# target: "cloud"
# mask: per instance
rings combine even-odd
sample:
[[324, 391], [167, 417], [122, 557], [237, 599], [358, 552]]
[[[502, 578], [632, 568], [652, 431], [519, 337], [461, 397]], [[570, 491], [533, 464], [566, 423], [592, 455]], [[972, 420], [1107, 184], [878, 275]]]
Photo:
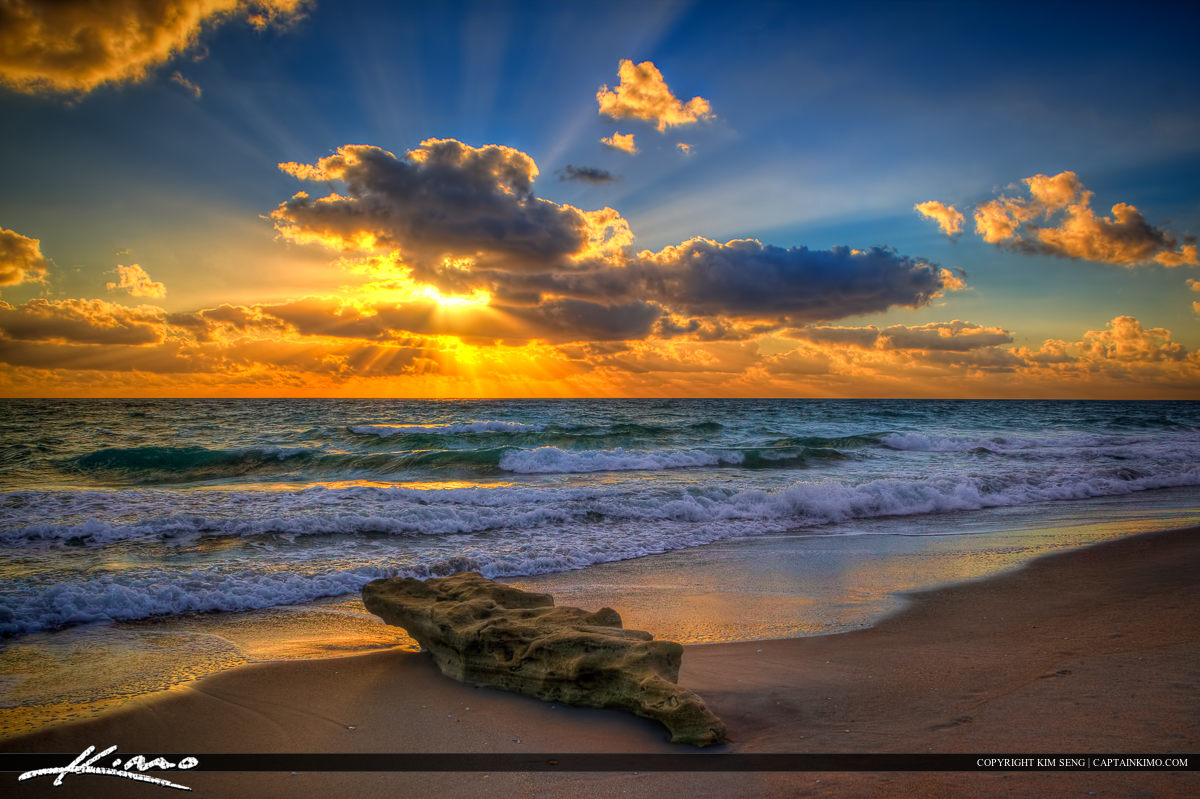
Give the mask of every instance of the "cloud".
[[550, 267], [567, 268], [571, 259], [603, 248], [612, 236], [621, 241], [628, 224], [610, 209], [589, 212], [534, 197], [531, 186], [539, 171], [532, 158], [515, 149], [493, 145], [476, 148], [451, 139], [429, 139], [401, 158], [375, 146], [347, 145], [315, 164], [281, 163], [281, 170], [305, 181], [345, 183], [345, 190], [316, 200], [301, 191], [270, 214], [279, 233], [297, 242], [315, 242], [336, 248], [366, 252], [397, 249], [420, 278], [446, 288], [459, 287], [470, 270], [535, 271]]
[[999, 244], [1013, 238], [1018, 238], [1018, 230], [1022, 224], [1037, 217], [1037, 210], [1025, 202], [1003, 197], [976, 208], [973, 216], [977, 233], [988, 243]]
[[555, 343], [636, 339], [647, 337], [664, 310], [652, 302], [604, 303], [571, 298], [555, 297], [543, 299], [535, 305], [509, 305], [497, 302], [490, 305], [447, 309], [432, 301], [380, 302], [353, 310], [337, 307], [337, 300], [324, 300], [324, 309], [312, 298], [285, 306], [264, 306], [263, 312], [282, 319], [295, 326], [298, 332], [309, 335], [339, 335], [360, 338], [395, 339], [412, 334], [426, 336], [448, 335], [483, 344], [499, 342], [522, 343], [539, 340]]
[[507, 309], [508, 313], [529, 323], [538, 337], [561, 341], [597, 341], [639, 339], [646, 337], [663, 313], [663, 308], [651, 302], [637, 301], [615, 304], [605, 304], [570, 298], [557, 298], [544, 301], [537, 306], [527, 309], [518, 307]]
[[976, 208], [974, 215], [976, 230], [985, 241], [1024, 252], [1108, 263], [1129, 267], [1153, 263], [1170, 267], [1199, 264], [1196, 243], [1179, 244], [1176, 234], [1151, 225], [1133, 205], [1121, 202], [1111, 207], [1111, 216], [1099, 217], [1090, 206], [1094, 193], [1085, 189], [1075, 173], [1066, 171], [1051, 177], [1039, 174], [1023, 180], [1029, 189], [1029, 197], [1000, 197]]
[[580, 181], [596, 184], [612, 182], [620, 179], [608, 171], [600, 168], [583, 166], [579, 167], [568, 164], [558, 173], [561, 181]]
[[[1200, 353], [1190, 352], [1164, 328], [1146, 328], [1134, 317], [1123, 316], [1113, 319], [1104, 330], [1085, 332], [1079, 341], [1046, 340], [1039, 348], [1011, 347], [1013, 338], [1009, 331], [958, 320], [915, 326], [894, 325], [887, 328], [812, 326], [786, 331], [785, 336], [805, 342], [787, 360], [805, 362], [825, 359], [830, 379], [824, 384], [841, 394], [849, 390], [883, 396], [896, 393], [946, 396], [946, 379], [956, 379], [954, 394], [962, 396], [1074, 396], [1155, 397], [1169, 391], [1185, 398], [1200, 389]], [[762, 360], [768, 374], [776, 375], [774, 363], [783, 360], [783, 354]], [[1000, 383], [1000, 375], [1010, 375]]]
[[[1188, 279], [1187, 284], [1193, 292], [1200, 292], [1200, 281], [1193, 279]], [[1193, 301], [1192, 306], [1194, 312], [1200, 315], [1200, 301]]]
[[727, 379], [754, 367], [761, 356], [755, 343], [716, 342], [708, 343], [678, 342], [630, 342], [627, 346], [611, 349], [589, 344], [581, 357], [594, 367], [623, 375], [640, 374], [677, 374], [692, 377], [705, 374], [715, 375]]
[[693, 149], [692, 145], [682, 142], [677, 142], [676, 147], [682, 154], [686, 156], [691, 154]]
[[[949, 270], [884, 249], [811, 251], [805, 248], [782, 249], [747, 239], [721, 244], [701, 237], [655, 252], [632, 253], [634, 238], [627, 222], [612, 208], [587, 211], [536, 197], [533, 184], [539, 170], [531, 158], [516, 149], [496, 146], [472, 147], [457, 141], [430, 139], [401, 158], [374, 146], [348, 145], [314, 164], [284, 163], [279, 168], [300, 179], [328, 184], [331, 194], [316, 199], [300, 191], [271, 214], [279, 233], [287, 239], [371, 254], [354, 270], [380, 279], [379, 290], [397, 290], [395, 314], [373, 301], [378, 324], [387, 315], [391, 328], [433, 333], [431, 318], [448, 334], [505, 339], [538, 338], [554, 341], [657, 336], [713, 340], [725, 336], [738, 339], [786, 326], [883, 310], [894, 305], [918, 307], [964, 283]], [[487, 308], [462, 309], [451, 319], [432, 292], [443, 298], [448, 294], [488, 297]]]
[[125, 290], [132, 296], [141, 296], [159, 298], [166, 296], [166, 289], [162, 282], [153, 281], [145, 270], [137, 264], [132, 264], [128, 266], [118, 265], [116, 269], [118, 274], [118, 281], [105, 283], [108, 290]]
[[[659, 299], [604, 300], [546, 297], [536, 304], [447, 305], [398, 288], [396, 301], [372, 282], [355, 293], [252, 306], [228, 305], [170, 314], [153, 306], [128, 307], [99, 300], [34, 300], [17, 307], [0, 301], [0, 377], [14, 394], [120, 395], [153, 391], [193, 396], [212, 393], [321, 394], [330, 392], [519, 395], [536, 390], [545, 394], [626, 395], [701, 394], [713, 396], [761, 395], [958, 396], [1193, 396], [1200, 387], [1200, 356], [1173, 339], [1171, 332], [1123, 315], [1073, 341], [1047, 340], [1038, 348], [1013, 347], [1010, 331], [963, 320], [892, 326], [791, 326], [717, 313], [688, 318], [666, 308]], [[633, 262], [623, 269], [637, 275], [643, 267]]]
[[44, 278], [48, 264], [40, 248], [40, 240], [24, 236], [11, 230], [0, 227], [0, 286], [15, 285], [26, 282], [41, 282]]
[[818, 350], [806, 348], [801, 348], [782, 353], [771, 354], [762, 359], [761, 366], [766, 373], [776, 376], [794, 377], [799, 376], [807, 377], [830, 374], [833, 370], [834, 360], [827, 354]]
[[957, 267], [953, 269], [942, 268], [939, 273], [944, 287], [940, 293], [934, 296], [939, 296], [947, 292], [963, 290], [967, 287], [965, 280], [966, 274], [965, 270]]
[[182, 75], [177, 69], [171, 76], [171, 81], [183, 87], [191, 93], [196, 99], [200, 99], [202, 92], [201, 88]]
[[288, 324], [281, 319], [264, 312], [261, 306], [250, 307], [222, 304], [216, 308], [167, 314], [166, 319], [167, 323], [185, 335], [193, 338], [199, 342], [230, 339], [240, 336], [254, 336], [276, 338], [289, 330]]
[[1144, 328], [1137, 318], [1127, 316], [1119, 316], [1110, 321], [1104, 331], [1088, 331], [1080, 342], [1074, 344], [1086, 361], [1113, 361], [1147, 363], [1161, 361], [1182, 361], [1187, 355], [1187, 351], [1181, 343], [1173, 341], [1171, 332], [1163, 328]]
[[1055, 210], [1067, 207], [1076, 201], [1084, 190], [1082, 184], [1075, 173], [1069, 171], [1065, 171], [1052, 177], [1040, 174], [1024, 179], [1029, 188], [1031, 196], [1049, 210]]
[[624, 134], [614, 131], [613, 135], [609, 137], [603, 137], [600, 141], [607, 146], [612, 149], [618, 150], [632, 155], [638, 152], [634, 139], [634, 134]]
[[566, 298], [545, 298], [534, 304], [446, 305], [434, 299], [413, 295], [394, 300], [378, 290], [365, 292], [359, 297], [328, 297], [310, 296], [288, 302], [247, 307], [223, 304], [219, 308], [167, 315], [166, 322], [184, 330], [198, 341], [228, 340], [238, 335], [269, 338], [324, 337], [383, 342], [394, 342], [419, 337], [452, 336], [487, 346], [499, 341], [526, 343], [537, 339], [552, 342], [605, 341], [647, 337], [664, 312], [656, 303], [636, 300], [622, 303], [607, 303]]
[[71, 299], [57, 300], [35, 299], [16, 307], [0, 300], [0, 335], [3, 339], [24, 341], [87, 344], [139, 345], [162, 343], [166, 330], [165, 314], [161, 309], [150, 306], [127, 307], [97, 299]]
[[943, 233], [949, 236], [953, 236], [961, 232], [964, 220], [963, 214], [956, 210], [954, 206], [931, 200], [913, 205], [915, 210], [924, 216], [937, 222]]
[[640, 119], [652, 122], [661, 133], [669, 127], [691, 124], [713, 116], [709, 102], [700, 96], [694, 97], [685, 104], [674, 96], [665, 82], [661, 73], [652, 62], [648, 61], [635, 65], [630, 59], [620, 61], [618, 72], [620, 81], [615, 90], [609, 90], [607, 85], [601, 86], [596, 95], [599, 106], [599, 113], [614, 119]]
[[1029, 377], [1050, 376], [1057, 379], [1077, 382], [1107, 380], [1130, 387], [1145, 388], [1153, 385], [1186, 387], [1192, 397], [1200, 386], [1200, 353], [1188, 351], [1182, 343], [1173, 340], [1171, 331], [1163, 328], [1145, 328], [1138, 319], [1128, 316], [1118, 316], [1109, 322], [1104, 330], [1085, 332], [1079, 341], [1046, 340], [1038, 349], [1019, 347], [1012, 352], [1026, 365]]
[[643, 251], [637, 256], [646, 295], [668, 304], [672, 309], [691, 314], [763, 318], [775, 317], [793, 322], [819, 321], [884, 310], [894, 305], [921, 307], [946, 288], [941, 268], [879, 247], [860, 251], [842, 247], [815, 251], [800, 247], [784, 249], [749, 239], [733, 240], [724, 244], [698, 237], [657, 252]]
[[265, 318], [273, 317], [291, 326], [300, 336], [326, 336], [367, 339], [387, 337], [387, 329], [379, 323], [372, 311], [354, 302], [335, 297], [307, 297], [289, 302], [255, 308]]
[[786, 336], [816, 342], [885, 350], [919, 350], [953, 352], [963, 352], [1012, 343], [1013, 335], [1001, 328], [983, 326], [959, 320], [948, 322], [938, 322], [917, 326], [895, 325], [883, 328], [873, 326], [849, 327], [811, 326], [788, 331]]
[[6, 0], [0, 3], [0, 82], [18, 91], [28, 93], [47, 92], [86, 93], [105, 83], [137, 82], [147, 77], [154, 69], [195, 44], [203, 30], [232, 18], [241, 18], [260, 29], [274, 23], [284, 23], [300, 16], [306, 0], [110, 0], [100, 3], [87, 0], [56, 0], [52, 2], [26, 2]]

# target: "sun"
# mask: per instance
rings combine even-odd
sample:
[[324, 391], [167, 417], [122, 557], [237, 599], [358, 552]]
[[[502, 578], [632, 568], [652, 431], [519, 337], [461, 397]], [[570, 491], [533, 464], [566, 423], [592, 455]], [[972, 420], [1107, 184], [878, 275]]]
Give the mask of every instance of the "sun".
[[442, 308], [461, 308], [486, 306], [490, 304], [491, 296], [490, 292], [478, 288], [466, 295], [445, 295], [436, 287], [425, 285], [414, 291], [414, 297], [434, 302]]

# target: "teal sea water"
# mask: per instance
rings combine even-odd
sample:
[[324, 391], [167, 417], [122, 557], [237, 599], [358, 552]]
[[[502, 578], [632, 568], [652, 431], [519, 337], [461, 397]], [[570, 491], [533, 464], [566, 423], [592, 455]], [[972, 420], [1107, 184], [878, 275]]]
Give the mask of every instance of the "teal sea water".
[[0, 634], [12, 641], [38, 632], [214, 611], [257, 611], [357, 593], [366, 581], [386, 575], [431, 576], [469, 569], [494, 577], [531, 578], [661, 553], [712, 553], [740, 540], [801, 536], [831, 541], [856, 536], [860, 560], [895, 536], [975, 536], [1011, 528], [1015, 513], [1051, 513], [1120, 499], [1126, 509], [1168, 494], [1179, 505], [1193, 504], [1200, 484], [1200, 402], [717, 400], [393, 401], [355, 400], [0, 401]]

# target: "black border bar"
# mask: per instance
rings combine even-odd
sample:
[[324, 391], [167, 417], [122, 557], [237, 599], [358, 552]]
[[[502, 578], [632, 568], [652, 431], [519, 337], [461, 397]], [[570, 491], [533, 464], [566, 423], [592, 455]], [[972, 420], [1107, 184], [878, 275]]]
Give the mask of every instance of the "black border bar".
[[[652, 754], [640, 753], [308, 753], [189, 753], [185, 754], [143, 754], [146, 763], [160, 757], [176, 765], [185, 758], [195, 758], [199, 762], [187, 771], [151, 769], [147, 774], [180, 777], [189, 772], [739, 772], [861, 772], [950, 771], [983, 773], [1005, 771], [1157, 771], [1186, 772], [1199, 770], [1200, 754], [994, 754], [907, 754], [679, 753]], [[20, 772], [68, 766], [79, 753], [0, 753], [0, 772]], [[115, 753], [125, 760], [139, 753]]]

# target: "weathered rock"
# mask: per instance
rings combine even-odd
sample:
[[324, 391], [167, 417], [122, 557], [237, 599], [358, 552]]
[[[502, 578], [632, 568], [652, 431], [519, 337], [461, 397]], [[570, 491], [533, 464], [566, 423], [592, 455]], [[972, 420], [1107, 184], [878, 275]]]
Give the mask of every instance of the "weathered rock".
[[499, 688], [565, 704], [617, 708], [660, 721], [670, 730], [673, 742], [704, 746], [725, 741], [725, 727], [696, 694], [676, 685], [683, 648], [676, 642], [653, 640], [651, 633], [623, 629], [619, 615], [608, 607], [592, 613], [573, 607], [556, 607], [551, 595], [528, 592], [493, 582], [474, 572], [461, 572], [447, 577], [426, 579], [399, 578], [374, 580], [362, 588], [365, 607], [388, 623], [402, 627], [433, 657], [443, 674], [466, 683]]

